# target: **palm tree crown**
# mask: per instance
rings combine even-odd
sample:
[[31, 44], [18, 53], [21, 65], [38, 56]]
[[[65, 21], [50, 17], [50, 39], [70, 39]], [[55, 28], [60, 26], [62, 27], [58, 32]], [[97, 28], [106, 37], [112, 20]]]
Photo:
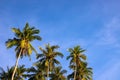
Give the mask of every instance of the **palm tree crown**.
[[74, 48], [70, 48], [67, 50], [71, 53], [69, 54], [71, 55], [67, 56], [67, 60], [70, 59], [72, 59], [70, 61], [70, 65], [80, 65], [81, 61], [82, 61], [86, 60], [86, 56], [83, 54], [82, 54], [85, 50], [84, 51], [81, 47], [80, 49], [80, 46], [75, 46]]
[[[80, 46], [75, 46], [74, 48], [70, 48], [67, 50], [71, 53], [69, 54], [71, 55], [67, 56], [67, 60], [70, 59], [70, 66], [69, 67], [74, 70], [73, 75], [74, 73], [74, 80], [76, 80], [77, 74], [77, 70], [80, 65], [82, 65], [81, 62], [86, 60], [86, 56], [83, 54], [82, 54], [85, 50], [84, 51], [81, 47], [80, 49]], [[73, 76], [72, 73], [71, 76]]]
[[10, 48], [14, 46], [16, 47], [15, 50], [17, 54], [16, 55], [17, 58], [21, 50], [22, 55], [21, 53], [21, 57], [26, 56], [30, 56], [30, 55], [32, 52], [32, 50], [36, 52], [34, 48], [33, 47], [30, 42], [34, 40], [41, 40], [41, 37], [35, 34], [39, 34], [39, 30], [35, 29], [35, 27], [30, 27], [28, 23], [27, 22], [23, 30], [22, 31], [18, 28], [12, 28], [12, 30], [15, 34], [15, 37], [12, 39], [8, 39], [8, 41], [6, 41], [6, 44], [7, 48]]
[[[14, 70], [14, 67], [8, 68], [10, 67], [7, 67], [7, 71], [6, 71], [2, 68], [0, 68], [0, 80], [11, 80], [12, 74]], [[21, 67], [20, 65], [17, 69], [17, 71], [14, 77], [14, 80], [24, 80], [22, 79], [26, 78], [26, 73], [25, 75], [26, 69], [26, 67], [25, 69], [23, 64]]]
[[22, 31], [18, 28], [12, 28], [12, 30], [15, 34], [15, 37], [12, 39], [8, 39], [8, 41], [6, 41], [6, 44], [7, 48], [11, 48], [11, 47], [15, 46], [16, 55], [17, 59], [15, 65], [15, 67], [11, 80], [14, 80], [14, 77], [17, 67], [20, 56], [22, 58], [24, 56], [29, 56], [29, 58], [31, 54], [33, 50], [34, 51], [37, 53], [35, 49], [33, 47], [30, 42], [34, 40], [41, 40], [41, 37], [37, 35], [39, 32], [40, 31], [34, 28], [36, 27], [30, 27], [28, 23], [27, 22], [23, 30]]
[[47, 73], [47, 79], [49, 76], [49, 72], [52, 71], [55, 66], [55, 64], [60, 64], [60, 62], [55, 58], [58, 56], [63, 57], [63, 54], [57, 51], [54, 51], [60, 47], [56, 45], [54, 46], [50, 46], [49, 44], [45, 46], [47, 47], [44, 49], [40, 47], [40, 49], [42, 52], [42, 54], [40, 54], [36, 57], [40, 60], [36, 63], [38, 63], [42, 64], [45, 68]]

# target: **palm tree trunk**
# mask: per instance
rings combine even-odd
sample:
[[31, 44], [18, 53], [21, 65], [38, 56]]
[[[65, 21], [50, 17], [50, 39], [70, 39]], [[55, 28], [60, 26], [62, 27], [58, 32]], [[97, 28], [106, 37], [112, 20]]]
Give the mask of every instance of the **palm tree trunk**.
[[14, 80], [14, 76], [17, 68], [20, 57], [22, 53], [22, 49], [21, 49], [17, 59], [16, 61], [14, 70], [12, 76], [11, 80]]
[[76, 74], [77, 66], [75, 66], [74, 75], [74, 80], [76, 80]]
[[47, 76], [47, 80], [49, 80], [49, 65], [48, 63], [48, 67]]

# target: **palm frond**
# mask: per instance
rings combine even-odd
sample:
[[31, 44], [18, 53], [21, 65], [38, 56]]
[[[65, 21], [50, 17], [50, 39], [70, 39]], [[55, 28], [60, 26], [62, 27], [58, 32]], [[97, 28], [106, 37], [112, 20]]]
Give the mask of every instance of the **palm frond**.
[[53, 62], [57, 64], [57, 65], [61, 63], [56, 59], [53, 59]]
[[42, 39], [40, 36], [36, 35], [32, 36], [30, 36], [29, 39], [30, 41], [37, 40], [41, 41]]
[[58, 45], [55, 45], [51, 46], [52, 51], [54, 51], [54, 50], [59, 48], [59, 46]]
[[23, 35], [19, 28], [12, 28], [12, 30], [15, 34], [16, 37], [21, 38], [22, 38]]
[[42, 51], [42, 53], [46, 55], [47, 53], [48, 52], [41, 47], [38, 48]]
[[35, 48], [29, 43], [31, 49], [37, 54], [38, 54]]
[[67, 58], [67, 60], [71, 58], [72, 56], [73, 55], [68, 55], [70, 56], [67, 56], [66, 60]]
[[60, 52], [54, 52], [54, 54], [52, 55], [58, 56], [62, 58], [65, 56]]
[[86, 58], [87, 58], [85, 54], [80, 54], [80, 58], [83, 58], [81, 59], [86, 60]]
[[11, 39], [8, 39], [8, 41], [6, 41], [6, 44], [7, 48], [12, 48], [10, 47], [17, 46], [18, 45], [20, 40], [15, 38]]
[[44, 54], [37, 54], [36, 57], [37, 59], [45, 57], [44, 56]]

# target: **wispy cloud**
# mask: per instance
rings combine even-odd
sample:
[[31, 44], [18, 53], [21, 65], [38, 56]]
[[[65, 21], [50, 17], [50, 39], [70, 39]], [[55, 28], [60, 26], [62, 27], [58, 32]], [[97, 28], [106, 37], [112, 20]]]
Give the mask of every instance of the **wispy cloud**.
[[[91, 45], [90, 49], [88, 50], [92, 49], [90, 50], [95, 50], [91, 52], [96, 53], [98, 54], [91, 54], [92, 56], [92, 61], [93, 59], [92, 63], [94, 71], [94, 79], [97, 80], [118, 80], [119, 76], [118, 74], [120, 74], [120, 69], [119, 71], [120, 63], [119, 64], [120, 59], [118, 57], [120, 54], [120, 36], [119, 38], [120, 30], [120, 21], [119, 17], [115, 17], [110, 20], [108, 21], [110, 22], [105, 22], [103, 27], [101, 27], [101, 29], [96, 33], [94, 37], [97, 39], [93, 39], [95, 40], [90, 42], [95, 44]], [[89, 52], [90, 54], [90, 51]]]
[[115, 80], [119, 78], [120, 71], [119, 67], [120, 69], [120, 66], [119, 59], [114, 59], [112, 60], [107, 64], [106, 65], [96, 77], [96, 80]]
[[111, 46], [115, 45], [113, 46], [118, 46], [119, 41], [119, 37], [118, 33], [120, 32], [120, 19], [115, 17], [115, 18], [112, 19], [109, 23], [105, 23], [104, 26], [100, 31], [101, 32], [98, 32], [97, 36], [98, 38], [97, 45], [113, 45]]

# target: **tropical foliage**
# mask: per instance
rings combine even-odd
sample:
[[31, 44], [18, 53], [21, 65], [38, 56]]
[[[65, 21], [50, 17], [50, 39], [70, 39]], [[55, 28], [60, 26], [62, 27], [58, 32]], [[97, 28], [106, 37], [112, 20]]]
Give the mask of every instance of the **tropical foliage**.
[[[28, 23], [27, 22], [25, 26], [22, 31], [18, 28], [12, 28], [13, 33], [14, 31], [15, 37], [11, 39], [8, 39], [6, 42], [7, 49], [8, 48], [10, 48], [14, 46], [16, 55], [16, 61], [15, 66], [10, 67], [12, 68], [7, 67], [7, 70], [4, 70], [1, 66], [0, 69], [0, 80], [94, 80], [92, 79], [93, 71], [92, 73], [92, 68], [88, 66], [87, 60], [87, 56], [83, 53], [86, 51], [79, 46], [80, 45], [68, 49], [69, 54], [66, 58], [69, 63], [69, 68], [73, 71], [70, 73], [66, 74], [68, 69], [67, 70], [63, 69], [61, 63], [59, 59], [64, 57], [64, 56], [59, 49], [59, 46], [57, 45], [51, 45], [49, 44], [45, 45], [45, 48], [39, 47], [40, 51], [40, 53], [39, 53], [35, 50], [38, 48], [34, 48], [31, 43], [32, 41], [36, 40], [40, 41], [41, 39], [42, 38], [38, 35], [40, 31], [34, 27], [30, 27]], [[25, 65], [19, 66], [18, 65], [19, 59], [25, 57], [23, 56], [27, 56], [30, 58], [31, 55], [33, 51], [36, 53], [36, 59], [32, 66], [26, 67]], [[67, 66], [66, 64], [65, 64], [64, 65], [66, 68]]]
[[15, 34], [15, 37], [12, 39], [8, 39], [8, 41], [6, 41], [6, 44], [7, 48], [11, 48], [11, 47], [15, 46], [15, 50], [17, 59], [15, 65], [15, 66], [11, 80], [14, 80], [14, 77], [17, 67], [20, 56], [22, 58], [24, 56], [30, 56], [33, 50], [34, 51], [36, 52], [36, 51], [33, 47], [30, 42], [34, 40], [41, 40], [41, 37], [38, 35], [36, 34], [39, 34], [39, 30], [35, 29], [35, 27], [30, 27], [28, 23], [26, 23], [26, 24], [22, 31], [18, 28], [12, 28], [12, 30]]
[[83, 50], [80, 46], [76, 46], [73, 48], [69, 48], [69, 50], [67, 50], [71, 53], [70, 54], [67, 58], [68, 59], [66, 60], [71, 59], [70, 62], [70, 66], [69, 67], [74, 71], [72, 73], [68, 75], [68, 80], [72, 79], [77, 80], [92, 80], [92, 68], [87, 67], [86, 58], [86, 56], [82, 53], [86, 50]]
[[57, 45], [50, 46], [50, 44], [47, 44], [45, 48], [46, 49], [40, 48], [42, 47], [38, 48], [42, 51], [42, 54], [39, 54], [37, 57], [37, 59], [39, 59], [37, 62], [37, 64], [42, 64], [42, 66], [44, 66], [47, 76], [47, 80], [49, 77], [50, 72], [51, 73], [52, 70], [53, 72], [53, 68], [54, 70], [56, 63], [57, 65], [61, 63], [55, 58], [58, 56], [63, 57], [63, 54], [55, 50], [59, 48], [59, 46]]
[[66, 77], [63, 75], [68, 72], [66, 70], [62, 70], [62, 67], [60, 66], [56, 67], [55, 67], [53, 71], [50, 75], [51, 79], [49, 80], [66, 80]]
[[30, 68], [27, 69], [27, 73], [30, 73], [28, 75], [29, 79], [27, 80], [45, 80], [45, 76], [46, 76], [44, 69], [44, 68], [45, 67], [40, 64], [36, 64]]
[[[0, 79], [3, 80], [11, 80], [12, 74], [14, 70], [14, 67], [8, 68], [10, 67], [7, 67], [7, 71], [6, 71], [2, 68], [0, 68]], [[20, 66], [19, 66], [16, 71], [14, 78], [14, 80], [25, 80], [23, 79], [27, 77], [26, 73], [25, 75], [26, 69], [24, 65]]]

